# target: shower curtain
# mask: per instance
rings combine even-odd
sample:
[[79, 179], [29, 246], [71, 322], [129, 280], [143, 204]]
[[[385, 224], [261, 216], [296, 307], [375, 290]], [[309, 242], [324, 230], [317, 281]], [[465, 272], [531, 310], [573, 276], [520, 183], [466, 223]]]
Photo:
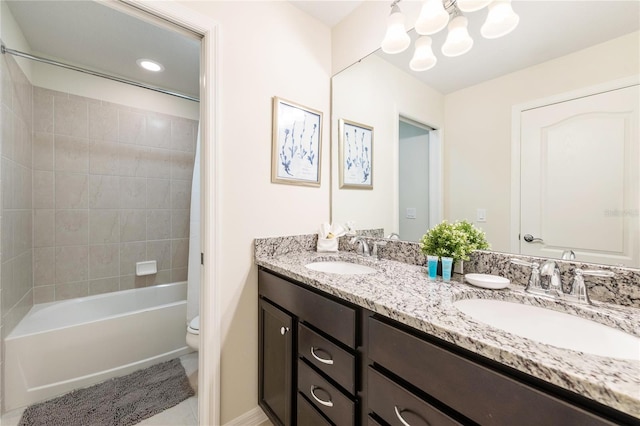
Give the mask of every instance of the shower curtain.
[[201, 185], [200, 178], [200, 124], [198, 127], [192, 182], [190, 213], [190, 227], [188, 269], [188, 284], [187, 307], [187, 323], [199, 314], [200, 292], [200, 269], [201, 265], [200, 256], [201, 251], [200, 240], [200, 225], [201, 221], [200, 216], [200, 189]]

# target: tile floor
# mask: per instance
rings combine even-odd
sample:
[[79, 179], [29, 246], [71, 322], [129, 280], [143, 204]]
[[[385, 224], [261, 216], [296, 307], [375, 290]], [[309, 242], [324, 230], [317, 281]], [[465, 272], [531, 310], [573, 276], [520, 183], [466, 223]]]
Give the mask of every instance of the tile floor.
[[[180, 359], [192, 386], [197, 394], [191, 397], [177, 405], [137, 424], [139, 425], [156, 426], [198, 426], [197, 417], [198, 404], [197, 393], [198, 357], [198, 352], [194, 352], [183, 356]], [[24, 408], [14, 410], [3, 415], [1, 421], [2, 426], [17, 426], [20, 420]]]

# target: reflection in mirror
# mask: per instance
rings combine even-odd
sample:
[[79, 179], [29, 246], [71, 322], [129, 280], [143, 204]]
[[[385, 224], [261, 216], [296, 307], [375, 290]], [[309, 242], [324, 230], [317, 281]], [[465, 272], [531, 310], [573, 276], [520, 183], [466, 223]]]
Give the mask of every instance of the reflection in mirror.
[[[337, 222], [354, 221], [357, 229], [384, 228], [385, 235], [399, 233], [401, 239], [415, 241], [428, 229], [422, 223], [412, 231], [402, 230], [401, 222], [424, 220], [431, 226], [442, 220], [468, 219], [485, 231], [493, 250], [529, 254], [534, 247], [539, 255], [560, 258], [565, 250], [574, 250], [577, 260], [640, 267], [640, 150], [638, 146], [638, 96], [640, 38], [638, 17], [622, 33], [595, 40], [591, 46], [515, 70], [466, 87], [454, 87], [456, 81], [439, 86], [422, 82], [416, 72], [401, 69], [387, 61], [391, 56], [378, 52], [368, 56], [332, 78], [332, 177], [332, 221]], [[540, 124], [538, 131], [546, 134], [557, 128], [555, 139], [538, 139], [546, 156], [533, 161], [528, 154], [520, 155], [520, 126], [529, 109], [615, 89], [631, 85], [631, 104], [627, 112], [596, 128], [607, 135], [622, 131], [622, 136], [612, 144], [612, 138], [594, 140], [582, 135], [568, 144], [549, 145], [562, 139], [564, 121], [553, 120]], [[337, 184], [337, 120], [343, 118], [374, 127], [374, 189], [369, 191], [338, 189]], [[421, 164], [401, 165], [403, 120], [429, 128], [429, 156]], [[401, 203], [400, 188], [411, 189], [416, 182], [424, 183], [424, 177], [402, 177], [401, 170], [409, 175], [427, 170], [429, 191], [423, 196], [428, 202], [421, 206]], [[553, 165], [552, 175], [539, 175], [530, 182], [520, 164], [534, 164], [546, 171]], [[528, 228], [520, 228], [522, 209], [537, 212], [539, 223]], [[521, 205], [521, 185], [535, 192], [536, 202]], [[595, 97], [596, 108], [584, 113], [596, 117], [609, 114]], [[520, 234], [543, 239], [529, 244], [518, 238]], [[570, 235], [552, 235], [559, 229], [578, 228]], [[455, 73], [474, 72], [473, 63]], [[538, 30], [545, 31], [544, 22], [537, 22]], [[523, 12], [521, 24], [525, 29], [527, 17]], [[588, 4], [622, 3], [594, 1]], [[614, 165], [615, 156], [624, 162]], [[607, 162], [602, 155], [603, 149], [607, 150]], [[564, 140], [577, 137], [573, 133]]]

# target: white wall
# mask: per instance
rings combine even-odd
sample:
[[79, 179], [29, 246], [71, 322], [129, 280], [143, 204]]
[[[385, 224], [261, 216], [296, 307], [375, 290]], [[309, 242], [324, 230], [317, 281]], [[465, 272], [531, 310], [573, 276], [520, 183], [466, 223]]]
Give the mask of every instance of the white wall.
[[[385, 228], [385, 233], [398, 232], [398, 165], [399, 115], [403, 116], [437, 129], [442, 127], [444, 122], [444, 96], [375, 55], [372, 55], [335, 76], [332, 83], [333, 122], [332, 177], [332, 220], [335, 224], [354, 220], [356, 229]], [[338, 121], [342, 118], [374, 127], [373, 144], [373, 190], [339, 189], [338, 168]]]
[[[320, 223], [329, 220], [329, 123], [331, 60], [330, 29], [287, 2], [187, 2], [181, 3], [211, 17], [219, 26], [219, 118], [220, 165], [219, 176], [220, 223], [219, 282], [222, 296], [221, 305], [223, 313], [221, 375], [221, 408], [223, 424], [257, 406], [258, 375], [257, 342], [257, 269], [253, 262], [253, 239], [259, 237], [311, 233], [315, 233]], [[324, 112], [321, 187], [315, 188], [270, 183], [271, 169], [271, 100], [275, 95]]]
[[477, 208], [486, 208], [487, 222], [481, 224], [493, 249], [499, 251], [509, 251], [511, 135], [511, 106], [613, 80], [638, 74], [640, 70], [640, 33], [636, 32], [599, 45], [465, 89], [450, 94], [445, 97], [445, 127], [446, 131], [444, 168], [445, 172], [445, 217], [453, 220], [463, 218], [475, 219]]
[[[31, 49], [16, 21], [5, 1], [0, 1], [0, 36], [5, 46], [10, 49], [22, 51], [27, 53], [31, 53]], [[32, 69], [31, 71], [32, 62], [26, 59], [16, 57], [16, 61], [20, 66], [22, 70], [31, 82], [32, 77]]]

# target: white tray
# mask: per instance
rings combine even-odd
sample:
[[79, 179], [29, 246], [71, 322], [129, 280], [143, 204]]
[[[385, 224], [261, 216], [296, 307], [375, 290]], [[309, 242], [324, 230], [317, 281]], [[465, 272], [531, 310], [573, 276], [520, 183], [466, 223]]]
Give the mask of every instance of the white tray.
[[495, 275], [483, 274], [466, 274], [465, 279], [468, 283], [478, 287], [490, 289], [501, 289], [506, 288], [510, 284], [510, 280], [506, 278]]

